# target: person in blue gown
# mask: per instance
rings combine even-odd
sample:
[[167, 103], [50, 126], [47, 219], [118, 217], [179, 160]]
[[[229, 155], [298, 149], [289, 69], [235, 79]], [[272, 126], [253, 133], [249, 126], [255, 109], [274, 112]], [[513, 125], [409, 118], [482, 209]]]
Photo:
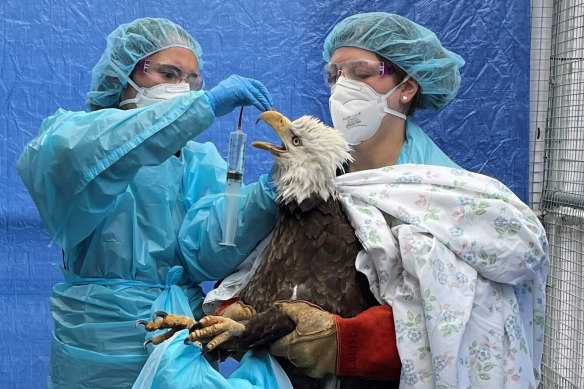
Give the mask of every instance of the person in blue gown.
[[[191, 140], [211, 126], [216, 117], [227, 114], [239, 106], [252, 105], [262, 112], [272, 108], [271, 95], [259, 81], [233, 75], [206, 92], [203, 88], [201, 46], [183, 28], [166, 19], [143, 18], [120, 26], [108, 36], [106, 49], [92, 73], [92, 85], [86, 99], [91, 112], [74, 112], [61, 109], [42, 122], [39, 135], [28, 143], [18, 162], [18, 172], [31, 195], [54, 243], [63, 248], [63, 282], [54, 286], [50, 299], [51, 310], [54, 320], [48, 388], [130, 388], [151, 352], [143, 347], [146, 332], [134, 326], [138, 319], [150, 319], [155, 311], [160, 310], [200, 318], [203, 293], [199, 285], [201, 281], [219, 279], [229, 274], [273, 227], [276, 213], [273, 189], [266, 174], [256, 183], [244, 187], [234, 247], [220, 245], [226, 165], [214, 145], [197, 143]], [[181, 228], [188, 232], [188, 242], [181, 233]]]

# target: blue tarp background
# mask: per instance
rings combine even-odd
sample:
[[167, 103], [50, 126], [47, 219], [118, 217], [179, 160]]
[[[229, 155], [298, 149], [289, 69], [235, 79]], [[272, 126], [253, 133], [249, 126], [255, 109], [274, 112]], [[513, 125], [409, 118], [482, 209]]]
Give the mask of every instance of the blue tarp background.
[[[169, 18], [182, 25], [202, 44], [206, 87], [211, 87], [232, 73], [256, 78], [264, 82], [273, 95], [276, 109], [293, 119], [304, 114], [312, 114], [330, 123], [327, 88], [323, 81], [321, 52], [324, 37], [336, 22], [354, 13], [381, 10], [401, 14], [435, 31], [446, 47], [462, 55], [468, 63], [462, 69], [462, 85], [457, 99], [438, 114], [421, 112], [415, 114], [419, 124], [453, 160], [468, 169], [496, 177], [509, 186], [525, 201], [528, 195], [528, 158], [529, 0], [400, 0], [327, 1], [273, 0], [268, 2], [247, 0], [233, 1], [203, 0], [189, 2], [106, 0], [95, 2], [75, 0], [4, 0], [0, 6], [1, 49], [0, 54], [0, 295], [0, 388], [26, 388], [45, 387], [52, 325], [48, 297], [52, 286], [63, 278], [52, 264], [61, 262], [60, 247], [48, 248], [49, 237], [29, 196], [16, 173], [15, 164], [26, 143], [37, 134], [41, 121], [60, 107], [71, 110], [83, 110], [92, 68], [105, 47], [105, 38], [117, 25], [145, 16]], [[226, 156], [228, 133], [236, 127], [237, 111], [217, 121], [198, 141], [213, 141]], [[248, 148], [245, 181], [254, 180], [272, 165], [267, 153]], [[244, 127], [249, 139], [277, 140], [266, 126], [254, 126], [257, 111], [248, 108], [244, 113]]]

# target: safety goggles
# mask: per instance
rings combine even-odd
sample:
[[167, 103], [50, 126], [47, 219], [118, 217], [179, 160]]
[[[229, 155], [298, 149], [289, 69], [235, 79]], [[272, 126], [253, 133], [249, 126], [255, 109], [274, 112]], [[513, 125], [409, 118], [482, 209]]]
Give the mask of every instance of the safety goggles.
[[179, 67], [175, 65], [158, 62], [156, 61], [143, 59], [138, 62], [135, 69], [146, 74], [159, 83], [170, 83], [177, 84], [185, 80], [189, 85], [190, 91], [196, 91], [202, 89], [203, 79], [202, 75], [192, 72], [186, 72]]
[[324, 70], [325, 80], [331, 88], [337, 81], [341, 74], [349, 79], [364, 82], [368, 77], [389, 75], [395, 73], [395, 68], [390, 64], [381, 61], [359, 60], [353, 60], [340, 63], [330, 63], [326, 64]]

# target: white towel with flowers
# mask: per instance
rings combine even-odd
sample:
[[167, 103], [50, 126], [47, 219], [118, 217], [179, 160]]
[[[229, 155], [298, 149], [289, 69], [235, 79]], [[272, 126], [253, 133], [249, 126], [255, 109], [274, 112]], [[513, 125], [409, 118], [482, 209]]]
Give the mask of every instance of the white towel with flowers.
[[345, 209], [364, 248], [357, 257], [356, 267], [367, 276], [372, 290], [378, 300], [393, 307], [398, 348], [402, 362], [401, 388], [535, 388], [540, 380], [540, 367], [543, 345], [545, 306], [545, 286], [548, 270], [548, 246], [544, 229], [533, 212], [504, 185], [495, 179], [463, 170], [435, 166], [406, 164], [346, 174], [337, 178], [337, 186]]

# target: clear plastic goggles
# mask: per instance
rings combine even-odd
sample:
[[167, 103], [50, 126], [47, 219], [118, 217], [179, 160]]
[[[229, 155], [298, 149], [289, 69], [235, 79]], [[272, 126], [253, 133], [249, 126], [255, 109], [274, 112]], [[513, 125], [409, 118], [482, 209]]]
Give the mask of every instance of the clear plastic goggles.
[[353, 60], [340, 63], [330, 63], [326, 64], [324, 70], [325, 80], [331, 88], [337, 81], [341, 74], [351, 80], [363, 82], [370, 77], [389, 75], [395, 73], [395, 69], [392, 65], [382, 61], [358, 60]]
[[167, 83], [177, 84], [183, 81], [183, 80], [187, 82], [191, 91], [196, 91], [201, 89], [203, 84], [203, 76], [194, 72], [186, 72], [179, 67], [175, 65], [144, 59], [138, 62], [135, 68], [135, 70], [143, 72], [160, 84]]

